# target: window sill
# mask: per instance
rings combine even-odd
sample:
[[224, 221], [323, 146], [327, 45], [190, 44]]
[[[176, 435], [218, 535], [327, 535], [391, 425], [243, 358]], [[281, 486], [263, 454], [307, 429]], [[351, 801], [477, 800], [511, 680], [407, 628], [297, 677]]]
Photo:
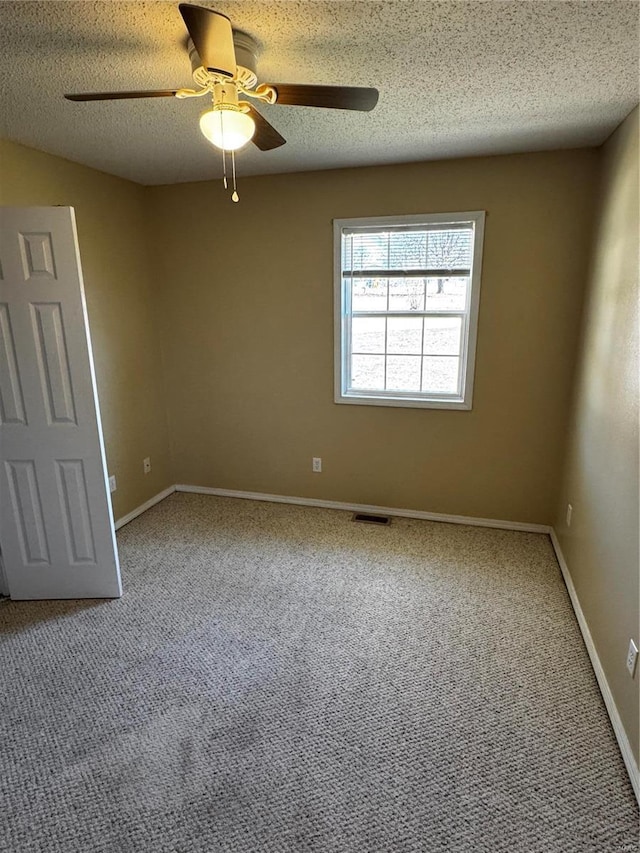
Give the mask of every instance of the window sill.
[[349, 404], [375, 406], [453, 410], [471, 411], [472, 407], [472, 401], [459, 398], [448, 399], [444, 398], [432, 398], [428, 399], [413, 397], [388, 397], [369, 395], [338, 393], [333, 400], [338, 404]]

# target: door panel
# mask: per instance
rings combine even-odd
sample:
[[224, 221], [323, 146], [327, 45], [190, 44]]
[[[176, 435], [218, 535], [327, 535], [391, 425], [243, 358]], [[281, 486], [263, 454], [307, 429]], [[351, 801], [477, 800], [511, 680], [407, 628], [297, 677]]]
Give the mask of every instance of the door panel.
[[56, 461], [56, 471], [58, 478], [58, 489], [63, 498], [63, 514], [64, 528], [66, 535], [69, 560], [72, 564], [87, 563], [95, 563], [96, 553], [90, 514], [87, 487], [83, 460], [72, 460]]
[[83, 287], [74, 216], [72, 208], [3, 208], [1, 212], [0, 257], [3, 279], [0, 283], [0, 353], [4, 356], [0, 368], [0, 435], [3, 463], [0, 467], [0, 538], [6, 578], [12, 598], [53, 598], [116, 597], [122, 594]]
[[16, 524], [22, 558], [24, 566], [35, 566], [39, 564], [50, 565], [50, 560], [40, 494], [34, 462], [30, 460], [8, 460], [6, 464], [9, 486], [9, 492], [13, 517]]
[[7, 303], [1, 303], [0, 309], [0, 423], [26, 424], [22, 391], [19, 378], [15, 345]]
[[37, 278], [41, 278], [56, 280], [56, 275], [53, 252], [52, 237], [51, 232], [39, 233], [31, 233], [20, 231], [18, 236], [23, 268], [23, 276], [25, 281], [31, 281]]
[[60, 303], [35, 303], [30, 306], [34, 340], [36, 344], [36, 352], [48, 424], [61, 423], [70, 423], [77, 424], [71, 382], [67, 353], [67, 346], [62, 314], [62, 307]]

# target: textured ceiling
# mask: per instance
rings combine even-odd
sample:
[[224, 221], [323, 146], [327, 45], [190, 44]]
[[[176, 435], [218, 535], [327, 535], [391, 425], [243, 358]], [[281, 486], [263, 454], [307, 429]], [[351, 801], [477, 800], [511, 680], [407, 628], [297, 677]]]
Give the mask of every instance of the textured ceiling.
[[[246, 2], [222, 0], [199, 3], [230, 15], [234, 26], [257, 36], [264, 48], [258, 66], [260, 81], [376, 86], [380, 91], [379, 105], [370, 113], [279, 106], [263, 107], [264, 113], [289, 142], [278, 150], [260, 153], [252, 144], [238, 155], [238, 171], [247, 175], [600, 144], [638, 101], [638, 3], [621, 0], [542, 2], [491, 0], [487, 2], [371, 1]], [[83, 103], [65, 102], [64, 92], [177, 88], [192, 85], [185, 30], [175, 2], [12, 2], [0, 2], [2, 95], [0, 133], [5, 137], [144, 184], [204, 180], [220, 174], [220, 155], [200, 134], [197, 120], [204, 103], [171, 99]]]

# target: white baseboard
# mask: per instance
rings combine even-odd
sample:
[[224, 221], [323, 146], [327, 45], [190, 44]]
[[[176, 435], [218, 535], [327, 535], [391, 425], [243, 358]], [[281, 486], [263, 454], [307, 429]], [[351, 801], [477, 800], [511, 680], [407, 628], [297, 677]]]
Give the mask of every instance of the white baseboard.
[[176, 487], [173, 485], [154, 496], [144, 503], [125, 515], [115, 521], [115, 530], [119, 529], [167, 497], [175, 491]]
[[616, 738], [637, 799], [640, 805], [640, 781], [639, 770], [626, 733], [595, 646], [564, 556], [554, 529], [551, 529], [550, 535], [553, 546], [584, 641]]
[[175, 491], [252, 500], [272, 502], [365, 513], [372, 513], [449, 523], [512, 530], [526, 532], [549, 534], [551, 530], [550, 526], [520, 522], [452, 515], [408, 509], [325, 500], [321, 499], [279, 495], [187, 485], [175, 485]]

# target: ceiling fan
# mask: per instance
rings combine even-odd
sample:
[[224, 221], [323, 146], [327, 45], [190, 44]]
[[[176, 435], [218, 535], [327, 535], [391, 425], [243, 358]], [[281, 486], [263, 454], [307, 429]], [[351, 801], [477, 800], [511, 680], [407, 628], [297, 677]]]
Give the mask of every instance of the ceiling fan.
[[274, 149], [285, 144], [286, 140], [249, 101], [239, 99], [243, 95], [268, 104], [321, 107], [325, 108], [368, 111], [374, 108], [379, 97], [376, 88], [357, 87], [259, 83], [256, 71], [257, 43], [248, 33], [233, 29], [230, 19], [221, 13], [191, 4], [179, 4], [179, 10], [189, 35], [188, 48], [196, 89], [97, 93], [66, 94], [65, 98], [72, 101], [87, 101], [169, 97], [183, 99], [211, 95], [213, 105], [200, 116], [200, 130], [209, 141], [224, 152], [234, 152], [251, 141], [262, 151]]

